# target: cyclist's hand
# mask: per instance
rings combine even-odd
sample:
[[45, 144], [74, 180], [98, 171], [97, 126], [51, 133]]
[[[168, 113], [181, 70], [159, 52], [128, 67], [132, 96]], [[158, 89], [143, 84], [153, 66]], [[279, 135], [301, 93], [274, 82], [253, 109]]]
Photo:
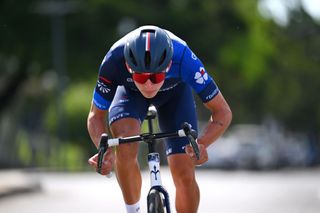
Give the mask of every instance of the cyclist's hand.
[[196, 155], [194, 152], [194, 151], [191, 145], [187, 145], [185, 148], [185, 152], [190, 156], [194, 163], [194, 164], [199, 166], [208, 161], [208, 155], [206, 147], [202, 144], [199, 143], [198, 146], [200, 154], [200, 158], [201, 159], [197, 160]]
[[[110, 147], [107, 151], [107, 153], [105, 154], [101, 170], [101, 174], [104, 175], [108, 175], [112, 170], [113, 165], [115, 157], [114, 158], [114, 154], [111, 148]], [[97, 153], [88, 160], [88, 163], [97, 170], [98, 168], [98, 153]]]

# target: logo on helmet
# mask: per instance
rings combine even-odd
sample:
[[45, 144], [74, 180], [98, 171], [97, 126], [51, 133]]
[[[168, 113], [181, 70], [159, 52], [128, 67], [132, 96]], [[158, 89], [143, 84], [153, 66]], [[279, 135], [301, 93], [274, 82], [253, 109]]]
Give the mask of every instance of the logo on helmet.
[[196, 81], [196, 83], [200, 84], [204, 84], [207, 79], [208, 81], [208, 75], [205, 70], [204, 67], [200, 67], [199, 70], [199, 72], [196, 72], [194, 78]]
[[191, 57], [193, 60], [197, 60], [197, 56], [192, 52], [191, 53]]

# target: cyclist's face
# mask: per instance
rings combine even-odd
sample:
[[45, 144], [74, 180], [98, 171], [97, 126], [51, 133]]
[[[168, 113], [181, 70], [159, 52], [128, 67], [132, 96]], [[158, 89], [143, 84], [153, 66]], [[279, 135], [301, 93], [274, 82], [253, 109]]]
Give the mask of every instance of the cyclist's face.
[[139, 83], [135, 81], [134, 82], [136, 86], [145, 98], [153, 98], [158, 92], [162, 86], [164, 82], [164, 81], [159, 82], [161, 83], [155, 83], [157, 84], [152, 83], [150, 79], [149, 79], [143, 84]]

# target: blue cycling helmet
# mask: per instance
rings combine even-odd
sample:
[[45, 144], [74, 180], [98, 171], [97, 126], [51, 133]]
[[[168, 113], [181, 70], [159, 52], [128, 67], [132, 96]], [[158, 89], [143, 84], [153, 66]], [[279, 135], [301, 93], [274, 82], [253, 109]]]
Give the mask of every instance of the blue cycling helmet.
[[150, 73], [163, 72], [163, 71], [167, 72], [170, 67], [173, 54], [173, 47], [171, 39], [166, 32], [162, 29], [156, 26], [142, 26], [129, 34], [124, 48], [124, 55], [125, 59], [129, 72]]

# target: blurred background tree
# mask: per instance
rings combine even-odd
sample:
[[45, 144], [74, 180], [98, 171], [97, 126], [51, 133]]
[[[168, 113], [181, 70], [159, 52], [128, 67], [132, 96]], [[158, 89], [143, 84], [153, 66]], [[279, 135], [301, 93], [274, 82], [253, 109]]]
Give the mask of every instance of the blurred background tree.
[[[254, 0], [244, 1], [179, 0], [131, 1], [127, 0], [53, 1], [27, 0], [23, 1], [3, 0], [0, 4], [0, 65], [1, 69], [0, 86], [0, 168], [40, 166], [76, 170], [83, 169], [87, 158], [96, 151], [90, 141], [86, 128], [86, 120], [100, 63], [111, 45], [127, 32], [141, 25], [152, 24], [166, 28], [185, 40], [202, 61], [219, 86], [232, 108], [234, 115], [233, 125], [241, 123], [261, 124], [267, 118], [271, 117], [290, 131], [300, 132], [309, 136], [309, 142], [315, 150], [319, 150], [320, 124], [319, 74], [320, 60], [320, 21], [312, 17], [300, 6], [290, 9], [288, 22], [282, 25], [263, 16], [259, 6], [263, 1]], [[315, 152], [312, 163], [319, 163], [319, 152]], [[200, 107], [199, 112], [201, 120], [208, 119]]]

